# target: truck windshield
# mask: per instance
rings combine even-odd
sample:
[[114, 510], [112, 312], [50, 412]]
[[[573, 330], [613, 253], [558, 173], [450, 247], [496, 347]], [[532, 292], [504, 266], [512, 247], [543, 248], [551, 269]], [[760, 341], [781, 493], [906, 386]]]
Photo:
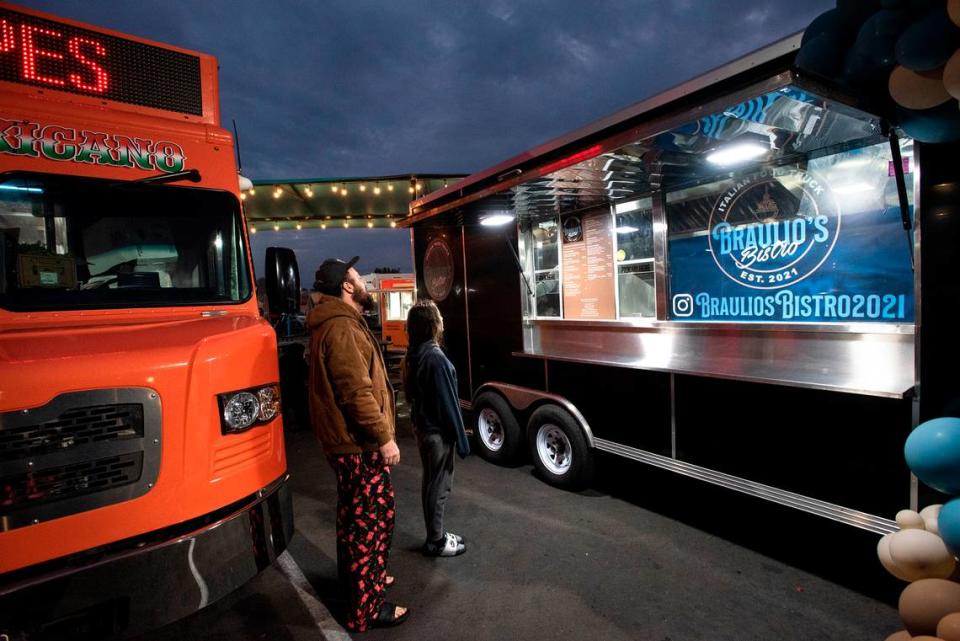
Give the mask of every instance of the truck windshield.
[[251, 291], [241, 219], [236, 198], [229, 193], [177, 186], [140, 184], [36, 174], [8, 174], [0, 179], [0, 308], [17, 311], [144, 307], [231, 303], [246, 300]]

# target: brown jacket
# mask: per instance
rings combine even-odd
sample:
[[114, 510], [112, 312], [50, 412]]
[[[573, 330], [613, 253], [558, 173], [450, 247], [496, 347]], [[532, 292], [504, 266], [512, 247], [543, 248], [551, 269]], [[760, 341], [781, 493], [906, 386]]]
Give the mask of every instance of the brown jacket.
[[309, 396], [312, 427], [325, 452], [339, 454], [375, 450], [395, 437], [393, 389], [388, 379], [379, 345], [356, 310], [337, 298], [320, 294], [319, 301], [307, 316], [307, 325], [311, 332], [310, 345]]

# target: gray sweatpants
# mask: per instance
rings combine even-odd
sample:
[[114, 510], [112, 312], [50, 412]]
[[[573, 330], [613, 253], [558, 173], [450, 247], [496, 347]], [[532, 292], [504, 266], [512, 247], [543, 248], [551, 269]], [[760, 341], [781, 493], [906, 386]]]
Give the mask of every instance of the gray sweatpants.
[[417, 432], [418, 447], [422, 463], [422, 504], [428, 542], [438, 541], [444, 535], [443, 520], [445, 505], [452, 487], [454, 471], [455, 445], [453, 442], [444, 442], [440, 434], [434, 433], [421, 434]]

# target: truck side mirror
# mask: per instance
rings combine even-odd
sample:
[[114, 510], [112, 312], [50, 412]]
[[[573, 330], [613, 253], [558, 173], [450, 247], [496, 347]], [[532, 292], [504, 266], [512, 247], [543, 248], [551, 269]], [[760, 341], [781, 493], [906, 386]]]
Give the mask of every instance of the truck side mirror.
[[288, 248], [278, 247], [268, 247], [266, 251], [265, 270], [266, 290], [269, 310], [271, 314], [292, 314], [300, 311], [300, 279], [298, 265], [294, 251]]

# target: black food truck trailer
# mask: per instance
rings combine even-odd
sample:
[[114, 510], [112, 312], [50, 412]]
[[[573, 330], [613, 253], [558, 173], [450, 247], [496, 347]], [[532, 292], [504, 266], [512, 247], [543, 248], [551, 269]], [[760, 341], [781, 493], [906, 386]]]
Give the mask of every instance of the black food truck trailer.
[[607, 452], [881, 534], [898, 529], [890, 515], [928, 499], [904, 463], [903, 442], [917, 423], [955, 410], [951, 370], [960, 350], [955, 336], [960, 226], [955, 144], [921, 144], [831, 85], [799, 71], [795, 63], [801, 40], [798, 34], [412, 202], [405, 225], [411, 228], [418, 295], [435, 301], [445, 318], [445, 346], [458, 371], [461, 406], [471, 414], [477, 449], [490, 462], [508, 462], [528, 453], [544, 479], [560, 487], [580, 487], [590, 476], [596, 451]]

